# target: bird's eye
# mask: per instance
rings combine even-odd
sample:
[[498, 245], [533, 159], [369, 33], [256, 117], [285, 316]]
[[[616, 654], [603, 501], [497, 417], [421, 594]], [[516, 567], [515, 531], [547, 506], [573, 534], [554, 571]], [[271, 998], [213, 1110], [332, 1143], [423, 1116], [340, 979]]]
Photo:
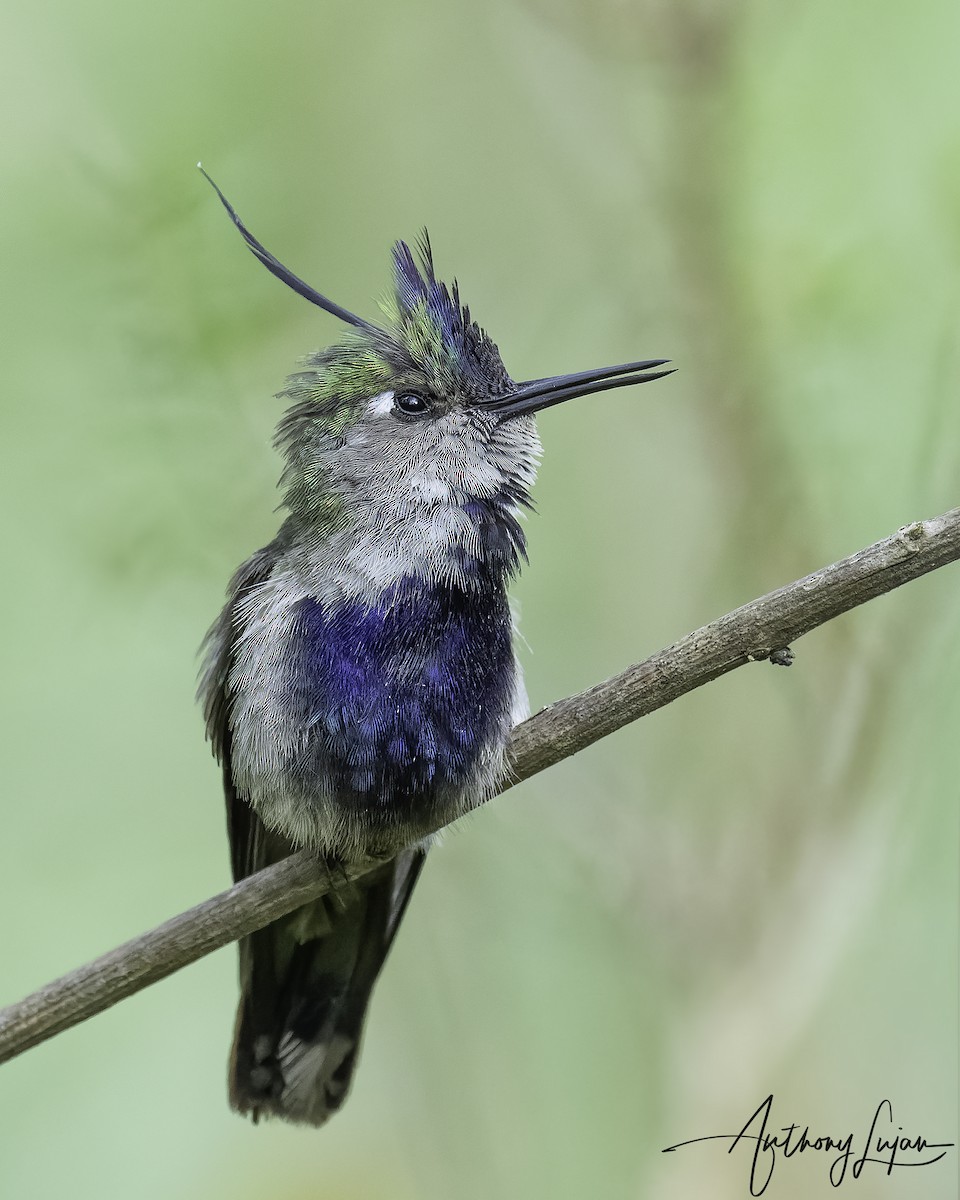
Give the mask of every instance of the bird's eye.
[[428, 404], [425, 398], [417, 393], [405, 392], [396, 396], [394, 400], [394, 406], [396, 410], [405, 415], [412, 416], [419, 416], [425, 414], [428, 410]]

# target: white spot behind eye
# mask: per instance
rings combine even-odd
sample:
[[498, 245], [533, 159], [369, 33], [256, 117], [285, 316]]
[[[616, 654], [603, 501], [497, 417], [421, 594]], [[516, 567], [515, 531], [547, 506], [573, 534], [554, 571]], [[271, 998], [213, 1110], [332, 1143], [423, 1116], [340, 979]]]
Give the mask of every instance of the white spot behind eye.
[[369, 414], [378, 416], [387, 415], [393, 410], [394, 390], [389, 390], [373, 398], [369, 404]]

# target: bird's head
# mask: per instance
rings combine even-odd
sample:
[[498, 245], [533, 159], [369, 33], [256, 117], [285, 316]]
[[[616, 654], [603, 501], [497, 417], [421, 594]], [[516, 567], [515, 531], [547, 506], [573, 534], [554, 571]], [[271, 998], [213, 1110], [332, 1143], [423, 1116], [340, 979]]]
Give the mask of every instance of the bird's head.
[[[449, 287], [436, 278], [429, 239], [424, 231], [415, 255], [404, 241], [393, 250], [394, 290], [382, 306], [384, 322], [375, 325], [330, 301], [288, 270], [254, 238], [220, 190], [207, 176], [251, 251], [273, 273], [296, 292], [352, 327], [343, 341], [308, 356], [281, 393], [293, 402], [278, 426], [277, 443], [287, 460], [283, 478], [290, 513], [321, 528], [348, 523], [359, 508], [373, 506], [385, 527], [444, 506], [497, 508], [510, 523], [519, 505], [527, 505], [540, 450], [533, 416], [537, 411], [571, 398], [660, 378], [665, 360], [650, 360], [515, 384], [505, 369], [497, 347], [461, 303], [456, 283]], [[513, 557], [522, 550], [522, 536], [517, 532]]]

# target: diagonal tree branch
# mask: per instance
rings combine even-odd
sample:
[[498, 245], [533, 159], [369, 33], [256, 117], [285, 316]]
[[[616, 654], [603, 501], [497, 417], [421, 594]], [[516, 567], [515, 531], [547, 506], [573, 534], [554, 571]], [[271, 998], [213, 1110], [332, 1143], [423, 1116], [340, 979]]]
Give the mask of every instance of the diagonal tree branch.
[[[584, 749], [588, 745], [747, 662], [768, 659], [789, 661], [781, 652], [802, 635], [861, 604], [960, 558], [960, 507], [927, 521], [914, 523], [851, 556], [740, 607], [618, 675], [544, 709], [515, 729], [509, 751], [510, 771], [501, 791]], [[0, 1063], [11, 1058], [236, 939], [257, 930], [295, 908], [365, 874], [378, 864], [371, 859], [332, 874], [314, 855], [302, 850], [49, 984], [23, 1000], [0, 1011]]]

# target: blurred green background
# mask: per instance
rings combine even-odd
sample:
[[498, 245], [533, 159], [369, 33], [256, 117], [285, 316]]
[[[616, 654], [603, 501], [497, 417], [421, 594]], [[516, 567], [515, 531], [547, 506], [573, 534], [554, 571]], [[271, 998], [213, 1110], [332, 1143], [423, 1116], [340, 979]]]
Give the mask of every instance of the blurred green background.
[[[373, 316], [393, 240], [429, 225], [441, 274], [454, 275], [518, 379], [665, 354], [682, 368], [667, 382], [554, 409], [540, 420], [545, 452], [526, 574], [517, 587], [533, 707], [592, 684], [741, 602], [958, 502], [960, 142], [956, 3], [798, 4], [416, 0], [408, 4], [9, 2], [2, 46], [3, 609], [0, 1002], [6, 1002], [222, 888], [229, 878], [219, 781], [193, 703], [195, 651], [235, 564], [273, 535], [277, 462], [268, 441], [281, 407], [271, 397], [300, 355], [338, 336], [337, 324], [283, 288], [252, 261], [193, 165], [200, 157], [256, 232], [286, 263], [345, 305]], [[434, 853], [375, 1001], [353, 1097], [323, 1131], [246, 1125], [227, 1111], [223, 1082], [236, 996], [234, 950], [227, 949], [0, 1069], [0, 1198], [312, 1200], [746, 1196], [746, 1162], [710, 1144], [663, 1156], [664, 1145], [737, 1128], [770, 1091], [778, 1121], [861, 1135], [884, 1095], [910, 1136], [957, 1138], [958, 575], [953, 567], [854, 612], [801, 642], [791, 671], [756, 665], [702, 690], [492, 803]], [[891, 1178], [868, 1168], [855, 1186], [860, 1198], [956, 1195], [956, 1154], [947, 1163]], [[768, 1196], [830, 1196], [823, 1160], [781, 1163]]]

